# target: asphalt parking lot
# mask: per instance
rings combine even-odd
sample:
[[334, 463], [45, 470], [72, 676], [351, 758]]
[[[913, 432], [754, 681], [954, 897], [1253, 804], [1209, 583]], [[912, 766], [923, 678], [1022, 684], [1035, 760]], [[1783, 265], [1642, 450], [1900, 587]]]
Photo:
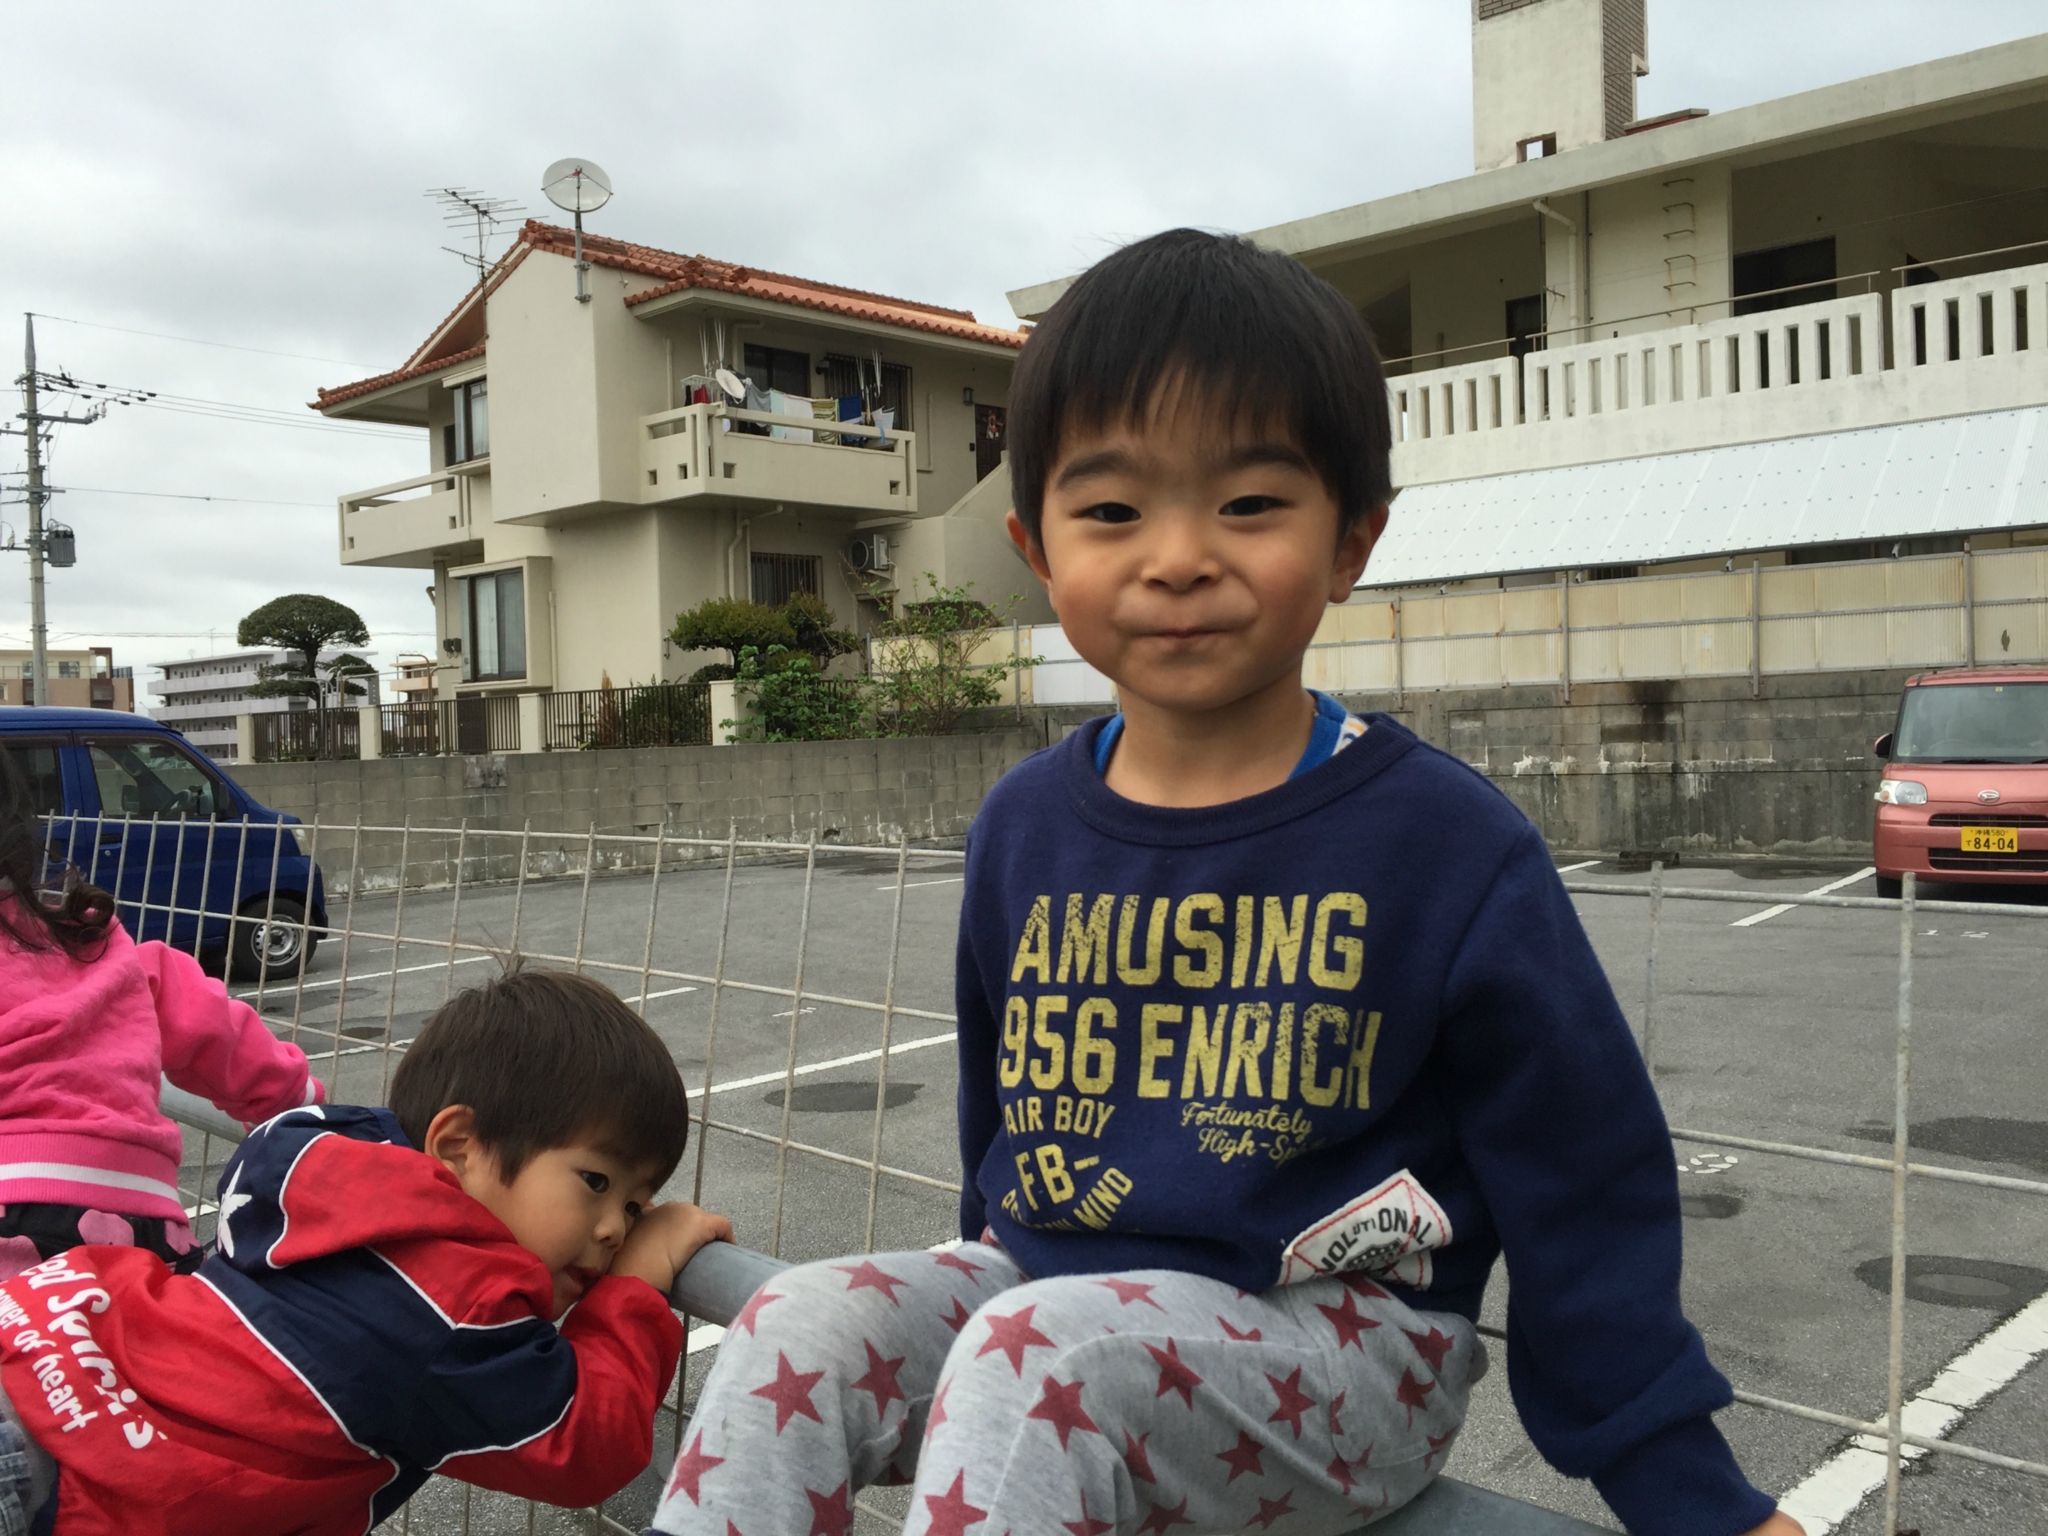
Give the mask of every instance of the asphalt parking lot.
[[[919, 1247], [955, 1237], [955, 1196], [926, 1182], [958, 1180], [950, 1026], [953, 935], [960, 894], [957, 856], [911, 855], [895, 944], [896, 858], [821, 852], [808, 889], [801, 859], [736, 867], [702, 866], [663, 874], [645, 1012], [674, 1050], [697, 1107], [708, 1072], [710, 1130], [702, 1131], [702, 1202], [731, 1215], [744, 1242], [800, 1260], [861, 1250], [876, 1247]], [[1899, 922], [1895, 912], [1791, 908], [1751, 922], [1780, 897], [1844, 880], [1853, 868], [1778, 864], [1668, 870], [1666, 885], [1752, 893], [1754, 906], [1665, 899], [1657, 951], [1656, 1080], [1673, 1125], [1882, 1157], [1890, 1148]], [[1714, 1357], [1740, 1388], [1868, 1419], [1885, 1404], [1890, 1187], [1887, 1174], [1685, 1142], [1674, 1146], [1687, 1210], [1686, 1302]], [[1914, 1139], [1918, 1161], [2048, 1180], [2048, 923], [2019, 916], [1924, 913], [1915, 927]], [[495, 969], [491, 953], [447, 946], [454, 895], [407, 892], [397, 956], [387, 938], [399, 903], [387, 894], [336, 905], [337, 936], [322, 946], [301, 987], [270, 985], [258, 1002], [281, 1035], [295, 1032], [340, 1098], [378, 1099], [395, 1056], [447, 992]], [[2048, 1289], [2048, 1202], [2036, 1196], [1916, 1180], [1910, 1196], [1905, 1376], [1908, 1396]], [[629, 999], [640, 996], [649, 934], [650, 882], [646, 873], [599, 877], [571, 879], [462, 892], [460, 944], [529, 954], [575, 957]], [[2048, 1485], [1943, 1457], [1910, 1468], [1900, 1523], [1932, 1534], [2048, 1529]], [[1612, 1520], [1591, 1488], [1551, 1473], [1519, 1429], [1498, 1355], [1449, 1466], [1453, 1475], [1606, 1524]], [[1836, 1498], [1861, 1475], [1842, 1430], [1740, 1405], [1720, 1418], [1750, 1476], [1767, 1490]], [[2040, 1357], [1966, 1416], [1955, 1439], [2037, 1461], [2048, 1438], [2048, 1365]], [[1579, 895], [1575, 900], [1626, 1013], [1640, 1020], [1650, 904], [1638, 896]], [[410, 1522], [422, 1530], [528, 1530], [524, 1505], [435, 1484], [414, 1501]], [[911, 1180], [773, 1145], [786, 1120], [792, 1140], [865, 1163], [875, 1150], [879, 1010], [892, 979], [895, 1004], [879, 1159]], [[659, 1480], [651, 1473], [607, 1508], [619, 1525], [638, 1530]], [[1650, 876], [1602, 863], [1566, 877], [1646, 887]], [[1883, 1522], [1875, 1497], [1835, 1528], [1875, 1536]], [[667, 1194], [690, 1196], [699, 1173], [696, 1143]], [[1504, 1320], [1505, 1278], [1497, 1271], [1486, 1321]], [[543, 1512], [534, 1529], [582, 1529], [576, 1518]], [[1921, 894], [1971, 899], [1983, 893], [1946, 886]], [[664, 1424], [656, 1455], [664, 1470], [674, 1431]], [[691, 1356], [693, 1380], [713, 1357], [704, 1347]], [[1871, 895], [1867, 876], [1838, 894]]]

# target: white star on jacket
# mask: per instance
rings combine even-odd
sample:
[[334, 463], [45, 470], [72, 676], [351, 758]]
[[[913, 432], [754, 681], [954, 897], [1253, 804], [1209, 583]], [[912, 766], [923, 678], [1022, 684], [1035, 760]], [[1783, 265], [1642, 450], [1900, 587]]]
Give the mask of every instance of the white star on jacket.
[[220, 1251], [232, 1259], [235, 1249], [229, 1220], [236, 1211], [253, 1202], [254, 1196], [237, 1192], [237, 1188], [243, 1165], [238, 1163], [227, 1187], [221, 1193], [216, 1230], [216, 1236]]

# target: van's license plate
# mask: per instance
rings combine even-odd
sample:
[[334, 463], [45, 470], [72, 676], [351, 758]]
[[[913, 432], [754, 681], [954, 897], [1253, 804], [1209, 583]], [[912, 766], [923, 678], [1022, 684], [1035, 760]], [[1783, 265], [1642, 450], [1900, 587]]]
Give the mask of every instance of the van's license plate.
[[1981, 826], [1963, 827], [1960, 831], [1960, 851], [1968, 853], [1991, 854], [2016, 854], [2020, 851], [2017, 828]]

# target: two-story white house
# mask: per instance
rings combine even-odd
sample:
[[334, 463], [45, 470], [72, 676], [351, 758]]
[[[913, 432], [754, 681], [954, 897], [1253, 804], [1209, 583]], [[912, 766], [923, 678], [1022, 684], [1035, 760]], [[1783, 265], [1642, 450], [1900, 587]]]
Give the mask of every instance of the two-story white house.
[[[1649, 69], [1644, 0], [1473, 0], [1473, 175], [1252, 232], [1334, 283], [1369, 321], [1389, 365], [1397, 502], [1363, 589], [1324, 626], [1326, 642], [1381, 647], [1363, 664], [1318, 674], [1326, 685], [1364, 689], [1882, 666], [2048, 657], [2048, 429], [2048, 35], [1718, 113], [1696, 109], [1638, 118], [1635, 80]], [[1019, 316], [1042, 316], [1071, 278], [1012, 292]]]
[[[685, 677], [714, 656], [674, 653], [665, 638], [678, 613], [714, 596], [779, 602], [798, 590], [822, 595], [849, 629], [872, 623], [871, 590], [910, 595], [927, 573], [1001, 608], [1021, 594], [1025, 621], [1045, 616], [1042, 594], [1003, 536], [1007, 478], [988, 479], [1001, 463], [1007, 384], [1024, 333], [981, 324], [971, 314], [585, 234], [588, 299], [579, 299], [571, 231], [528, 221], [507, 253], [403, 365], [394, 372], [321, 392], [315, 407], [329, 417], [422, 427], [429, 464], [421, 476], [339, 498], [339, 554], [343, 564], [415, 567], [433, 571], [437, 695], [576, 689]], [[720, 386], [720, 372], [746, 386], [740, 401]]]

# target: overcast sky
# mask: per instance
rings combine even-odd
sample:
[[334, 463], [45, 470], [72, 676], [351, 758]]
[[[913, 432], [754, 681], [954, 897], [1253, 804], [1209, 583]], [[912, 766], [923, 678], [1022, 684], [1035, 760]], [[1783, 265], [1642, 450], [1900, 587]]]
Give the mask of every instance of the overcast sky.
[[[230, 645], [239, 616], [283, 591], [323, 591], [361, 610], [384, 662], [431, 639], [424, 571], [344, 570], [336, 558], [334, 496], [426, 470], [424, 433], [330, 426], [303, 407], [316, 390], [399, 365], [468, 282], [425, 187], [463, 183], [547, 212], [538, 173], [561, 155], [591, 155], [612, 173], [617, 195], [591, 226], [622, 238], [944, 304], [1010, 325], [1005, 291], [1081, 268], [1121, 242], [1173, 224], [1251, 229], [1467, 174], [1470, 163], [1469, 0], [1053, 0], [739, 4], [125, 4], [0, 0], [7, 78], [0, 121], [0, 379], [16, 375], [22, 311], [36, 311], [42, 367], [189, 400], [261, 408], [230, 420], [210, 406], [122, 408], [99, 425], [59, 429], [51, 469], [56, 515], [77, 528], [79, 563], [49, 577], [52, 646], [108, 643], [135, 668]], [[2048, 29], [2048, 0], [1650, 0], [1650, 73], [1639, 110], [1726, 109]], [[27, 644], [26, 557], [0, 552], [0, 647]], [[0, 437], [6, 521], [19, 536], [21, 439]]]

